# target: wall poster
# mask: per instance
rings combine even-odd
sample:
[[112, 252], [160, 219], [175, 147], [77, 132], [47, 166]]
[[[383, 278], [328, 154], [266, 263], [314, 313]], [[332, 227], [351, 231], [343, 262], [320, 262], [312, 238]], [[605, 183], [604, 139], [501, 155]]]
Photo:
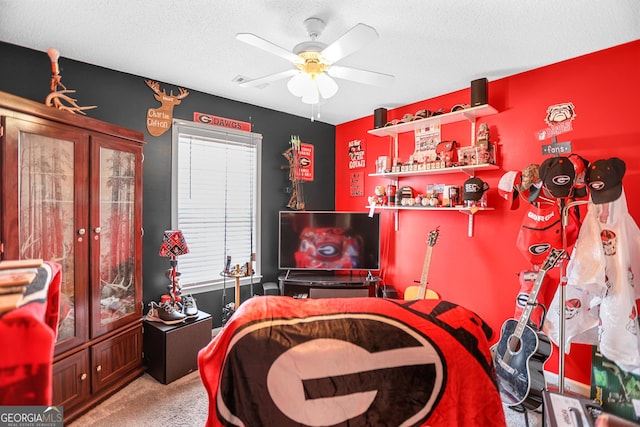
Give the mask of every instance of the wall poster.
[[436, 148], [441, 139], [440, 125], [436, 124], [429, 127], [420, 128], [414, 130], [415, 144], [415, 149], [412, 158], [413, 162], [422, 163], [436, 161], [437, 157]]
[[363, 187], [364, 185], [364, 174], [361, 172], [352, 172], [350, 175], [350, 197], [359, 197], [364, 195]]
[[295, 156], [297, 160], [297, 167], [295, 170], [295, 176], [297, 180], [310, 182], [314, 180], [314, 146], [310, 144], [301, 142], [298, 147]]
[[349, 169], [364, 168], [365, 166], [365, 152], [364, 145], [362, 140], [353, 140], [348, 143], [349, 151]]

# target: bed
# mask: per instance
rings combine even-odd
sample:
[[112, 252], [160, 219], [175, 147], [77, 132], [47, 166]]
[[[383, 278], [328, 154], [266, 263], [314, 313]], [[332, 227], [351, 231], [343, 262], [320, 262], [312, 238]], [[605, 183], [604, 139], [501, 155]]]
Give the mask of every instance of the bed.
[[488, 342], [493, 332], [479, 316], [461, 306], [442, 300], [405, 301], [370, 297], [352, 298], [301, 299], [279, 296], [257, 296], [243, 303], [220, 332], [198, 355], [199, 372], [210, 399], [207, 426], [499, 426], [505, 426], [504, 414], [494, 374]]

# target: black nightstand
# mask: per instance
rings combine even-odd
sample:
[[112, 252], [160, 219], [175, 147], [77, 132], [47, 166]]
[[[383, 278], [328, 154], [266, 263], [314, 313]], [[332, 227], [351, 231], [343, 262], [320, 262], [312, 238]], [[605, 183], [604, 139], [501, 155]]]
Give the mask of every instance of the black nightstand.
[[213, 324], [211, 315], [200, 310], [198, 317], [175, 325], [169, 325], [159, 322], [144, 321], [143, 345], [144, 349], [144, 360], [148, 368], [147, 372], [161, 383], [167, 384], [197, 369], [197, 353], [208, 344], [212, 337], [212, 330]]

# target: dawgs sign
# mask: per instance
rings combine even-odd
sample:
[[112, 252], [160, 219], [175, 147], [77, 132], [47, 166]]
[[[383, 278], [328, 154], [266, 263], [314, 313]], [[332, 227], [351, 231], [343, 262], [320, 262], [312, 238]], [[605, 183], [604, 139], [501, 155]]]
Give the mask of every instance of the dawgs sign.
[[251, 132], [251, 123], [240, 121], [235, 120], [203, 113], [195, 112], [193, 118], [194, 122], [235, 129], [238, 130]]

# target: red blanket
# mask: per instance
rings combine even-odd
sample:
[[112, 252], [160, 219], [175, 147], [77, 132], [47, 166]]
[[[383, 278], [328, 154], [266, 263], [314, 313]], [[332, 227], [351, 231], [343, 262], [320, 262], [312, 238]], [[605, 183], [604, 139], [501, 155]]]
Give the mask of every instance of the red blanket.
[[208, 426], [416, 426], [505, 426], [503, 410], [496, 384], [488, 342], [491, 329], [473, 312], [449, 302], [434, 300], [404, 301], [375, 298], [298, 299], [276, 296], [260, 296], [243, 303], [224, 328], [198, 356], [200, 374], [209, 396]]
[[0, 316], [0, 346], [2, 353], [0, 360], [0, 406], [8, 405], [31, 406], [35, 405], [48, 406], [52, 404], [52, 366], [57, 330], [61, 277], [61, 264], [50, 262], [39, 268], [36, 278], [26, 289], [23, 299], [19, 307]]

